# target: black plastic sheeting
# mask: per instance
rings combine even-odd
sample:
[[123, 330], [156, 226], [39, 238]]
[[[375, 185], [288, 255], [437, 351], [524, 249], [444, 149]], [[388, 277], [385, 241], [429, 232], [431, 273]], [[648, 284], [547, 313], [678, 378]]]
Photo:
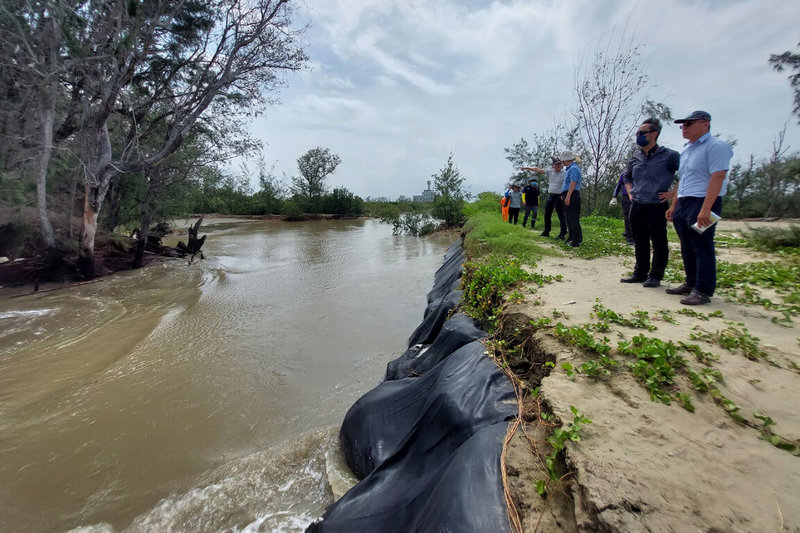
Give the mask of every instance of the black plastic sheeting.
[[[360, 398], [348, 411], [339, 433], [342, 449], [349, 466], [361, 481], [326, 511], [321, 520], [309, 526], [306, 532], [414, 532], [437, 531], [462, 532], [510, 532], [502, 484], [501, 455], [509, 420], [518, 413], [515, 393], [509, 378], [486, 356], [484, 345], [477, 340], [487, 335], [466, 316], [458, 314], [438, 325], [426, 326], [424, 335], [411, 335], [409, 351], [388, 365], [386, 380]], [[434, 286], [429, 296], [425, 317], [449, 314], [438, 309], [443, 306], [453, 308], [464, 258], [459, 242], [448, 249], [443, 266], [436, 273]]]
[[418, 375], [430, 370], [435, 365], [459, 348], [477, 339], [486, 337], [486, 333], [476, 326], [472, 319], [461, 313], [457, 313], [453, 317], [442, 324], [437, 330], [438, 334], [430, 345], [417, 344], [413, 345], [402, 355], [397, 359], [388, 363], [385, 379], [392, 380]]

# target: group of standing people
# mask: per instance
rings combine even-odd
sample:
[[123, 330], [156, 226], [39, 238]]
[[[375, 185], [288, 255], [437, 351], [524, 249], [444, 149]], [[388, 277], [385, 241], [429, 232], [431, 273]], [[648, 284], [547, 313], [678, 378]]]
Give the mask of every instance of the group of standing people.
[[[552, 159], [552, 168], [547, 170], [536, 167], [521, 167], [522, 171], [530, 171], [545, 175], [548, 183], [547, 196], [545, 201], [544, 224], [544, 231], [540, 234], [545, 237], [550, 235], [552, 212], [556, 212], [560, 226], [560, 231], [556, 239], [566, 239], [568, 246], [577, 247], [583, 242], [582, 229], [580, 225], [580, 217], [581, 199], [580, 194], [582, 174], [576, 162], [576, 156], [570, 151], [565, 151], [558, 157]], [[536, 208], [538, 212], [538, 188], [537, 186]], [[536, 211], [531, 227], [535, 227]]]
[[[714, 244], [715, 222], [721, 214], [722, 201], [727, 189], [727, 175], [733, 153], [729, 143], [710, 135], [711, 115], [704, 111], [694, 111], [688, 117], [674, 121], [681, 126], [683, 137], [688, 140], [682, 154], [658, 144], [661, 122], [651, 117], [643, 122], [636, 133], [636, 142], [639, 149], [631, 158], [621, 178], [624, 186], [622, 207], [625, 211], [625, 194], [629, 200], [626, 229], [627, 236], [633, 238], [636, 261], [632, 275], [619, 279], [624, 283], [642, 283], [644, 287], [659, 287], [668, 261], [667, 221], [671, 221], [678, 235], [686, 280], [679, 286], [665, 289], [668, 294], [685, 296], [679, 301], [685, 305], [699, 305], [708, 303], [716, 288], [716, 260]], [[672, 187], [679, 174], [677, 191]]]
[[[638, 149], [630, 159], [617, 184], [611, 204], [616, 205], [616, 197], [620, 194], [625, 223], [624, 237], [634, 246], [636, 263], [632, 275], [619, 279], [623, 283], [642, 283], [645, 288], [660, 287], [669, 258], [667, 222], [672, 221], [679, 238], [686, 282], [666, 289], [667, 294], [683, 296], [681, 304], [698, 305], [708, 303], [716, 288], [715, 223], [721, 213], [722, 201], [727, 189], [727, 175], [733, 153], [729, 143], [710, 135], [711, 115], [704, 111], [694, 111], [687, 117], [676, 120], [687, 142], [682, 153], [657, 144], [663, 126], [658, 119], [648, 118], [636, 130], [636, 142]], [[572, 152], [566, 151], [552, 159], [552, 168], [522, 167], [522, 171], [531, 171], [547, 176], [543, 237], [551, 235], [551, 213], [556, 212], [561, 227], [556, 239], [565, 239], [569, 246], [579, 247], [583, 240], [580, 218], [582, 173]], [[516, 224], [524, 200], [525, 212], [523, 228], [532, 212], [531, 229], [535, 224], [538, 212], [539, 190], [535, 180], [531, 179], [523, 192], [514, 184], [506, 194], [509, 204], [509, 223]], [[677, 191], [673, 186], [679, 175]]]

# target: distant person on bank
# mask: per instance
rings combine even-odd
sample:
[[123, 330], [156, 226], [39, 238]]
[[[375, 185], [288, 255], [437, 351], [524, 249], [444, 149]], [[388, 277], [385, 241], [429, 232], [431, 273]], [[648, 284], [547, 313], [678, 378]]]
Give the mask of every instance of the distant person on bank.
[[[680, 163], [680, 154], [676, 151], [657, 144], [661, 129], [661, 122], [654, 118], [648, 118], [640, 125], [636, 134], [636, 142], [640, 149], [629, 160], [624, 176], [624, 184], [631, 199], [629, 217], [635, 243], [635, 255], [636, 261], [632, 275], [621, 279], [622, 283], [643, 283], [644, 287], [652, 288], [660, 286], [669, 257], [666, 213], [669, 207], [666, 198], [675, 180]], [[652, 242], [652, 262], [649, 254]]]
[[[708, 303], [715, 292], [716, 282], [716, 264], [714, 238], [716, 226], [713, 222], [711, 212], [721, 216], [722, 200], [727, 191], [727, 173], [733, 153], [730, 144], [711, 135], [710, 130], [711, 115], [704, 111], [694, 111], [688, 117], [674, 121], [681, 125], [683, 137], [688, 140], [680, 157], [680, 179], [676, 197], [666, 214], [666, 219], [672, 221], [679, 237], [686, 281], [680, 286], [666, 289], [667, 294], [688, 295], [679, 301], [685, 305], [698, 305]], [[691, 227], [696, 221], [698, 228], [707, 228], [702, 232], [698, 232]]]
[[531, 171], [546, 175], [548, 179], [547, 197], [545, 201], [544, 222], [544, 230], [540, 235], [546, 237], [550, 235], [551, 227], [551, 219], [553, 211], [555, 210], [560, 224], [560, 231], [557, 237], [559, 240], [565, 238], [567, 231], [561, 196], [561, 191], [564, 180], [565, 174], [560, 158], [552, 158], [552, 168], [547, 170], [537, 167], [522, 167], [521, 170], [526, 171]]
[[[631, 202], [627, 189], [624, 185], [625, 172], [623, 172], [620, 176], [608, 206], [613, 207], [619, 203], [622, 211], [624, 224], [624, 231], [622, 235], [630, 246], [634, 244], [633, 233], [630, 226], [630, 221], [629, 214]], [[616, 198], [620, 198], [619, 202]]]
[[524, 198], [524, 215], [522, 225], [522, 227], [526, 227], [529, 216], [532, 213], [530, 229], [535, 228], [535, 224], [538, 216], [539, 198], [539, 188], [535, 179], [531, 178], [526, 186], [522, 191]]
[[570, 151], [566, 151], [561, 154], [560, 158], [565, 170], [565, 177], [562, 186], [562, 197], [567, 228], [568, 235], [567, 244], [572, 247], [577, 247], [581, 245], [582, 241], [582, 229], [580, 223], [581, 197], [580, 193], [582, 177], [582, 174], [575, 160], [576, 156]]
[[518, 221], [518, 217], [522, 206], [522, 193], [519, 185], [512, 184], [509, 189], [505, 194], [508, 204], [508, 223], [516, 225]]

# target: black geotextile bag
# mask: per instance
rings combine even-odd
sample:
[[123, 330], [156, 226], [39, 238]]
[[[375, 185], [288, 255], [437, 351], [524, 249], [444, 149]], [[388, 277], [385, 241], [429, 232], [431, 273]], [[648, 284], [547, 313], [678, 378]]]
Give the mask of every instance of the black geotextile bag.
[[510, 380], [485, 354], [485, 348], [478, 339], [487, 336], [468, 316], [459, 313], [447, 320], [449, 313], [459, 302], [461, 294], [457, 289], [464, 259], [459, 242], [448, 248], [443, 267], [437, 271], [423, 322], [412, 335], [406, 353], [388, 365], [386, 381], [360, 398], [348, 411], [340, 431], [340, 444], [349, 466], [361, 481], [328, 509], [321, 520], [309, 526], [306, 532], [375, 532], [388, 533], [440, 531], [473, 533], [510, 532], [502, 484], [501, 455], [509, 420], [517, 414], [516, 396]]
[[433, 301], [426, 310], [423, 320], [410, 337], [408, 345], [411, 347], [417, 344], [429, 344], [434, 341], [449, 315], [452, 310], [457, 306], [460, 301], [462, 296], [462, 292], [454, 290], [442, 298]]
[[465, 255], [459, 241], [450, 246], [446, 252], [444, 262], [434, 275], [434, 281], [433, 286], [427, 295], [428, 309], [434, 300], [440, 300], [452, 291], [458, 289], [463, 271], [463, 265], [466, 259]]
[[362, 480], [326, 511], [322, 521], [311, 525], [307, 531], [334, 532], [372, 531], [381, 532], [440, 531], [480, 532], [509, 530], [501, 480], [500, 457], [508, 420], [517, 413], [516, 397], [509, 379], [486, 355], [482, 343], [474, 341], [454, 351], [422, 376], [384, 382], [357, 401], [347, 413], [340, 432], [341, 445], [349, 466]]
[[327, 510], [322, 519], [306, 528], [306, 533], [423, 533], [432, 532], [473, 533], [510, 533], [502, 483], [500, 457], [508, 423], [502, 422], [481, 428], [450, 455], [438, 463], [400, 456], [394, 457], [354, 487]]
[[[398, 358], [388, 363], [385, 377], [386, 381], [423, 374], [444, 358], [462, 346], [478, 339], [486, 337], [487, 333], [479, 328], [472, 319], [461, 313], [457, 313], [437, 329], [435, 340], [429, 345], [412, 344], [406, 352]], [[411, 343], [415, 340], [412, 336]]]

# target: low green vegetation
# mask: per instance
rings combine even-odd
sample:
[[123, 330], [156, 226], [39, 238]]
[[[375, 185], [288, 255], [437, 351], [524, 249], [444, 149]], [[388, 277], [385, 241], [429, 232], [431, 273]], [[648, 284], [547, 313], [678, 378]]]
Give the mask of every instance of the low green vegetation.
[[[546, 254], [559, 254], [584, 259], [613, 255], [632, 257], [632, 249], [622, 238], [622, 221], [598, 216], [583, 217], [584, 242], [580, 248], [569, 248], [561, 241], [540, 236], [538, 231], [511, 225], [501, 219], [499, 207], [500, 195], [484, 192], [467, 209], [469, 217], [465, 226], [465, 249], [472, 260], [465, 265], [463, 309], [488, 327], [491, 335], [487, 345], [497, 361], [517, 382], [521, 389], [537, 397], [541, 378], [558, 367], [569, 379], [608, 379], [621, 372], [630, 374], [646, 389], [652, 401], [669, 405], [673, 402], [694, 413], [698, 399], [706, 398], [716, 404], [737, 422], [757, 430], [763, 440], [799, 456], [798, 443], [777, 433], [772, 419], [759, 413], [747, 416], [739, 405], [724, 394], [724, 376], [715, 366], [720, 358], [713, 347], [739, 354], [751, 360], [775, 365], [757, 339], [740, 324], [725, 321], [725, 326], [712, 333], [697, 328], [692, 336], [694, 343], [637, 334], [612, 343], [607, 335], [618, 328], [656, 332], [659, 324], [677, 324], [679, 320], [690, 319], [712, 324], [725, 319], [723, 312], [686, 308], [675, 311], [661, 310], [651, 313], [641, 310], [623, 314], [608, 308], [598, 298], [587, 324], [570, 326], [558, 321], [570, 319], [562, 310], [554, 309], [551, 316], [535, 317], [525, 324], [507, 327], [505, 305], [530, 297], [540, 285], [560, 279], [534, 275], [536, 261]], [[786, 261], [765, 261], [743, 265], [721, 262], [718, 276], [719, 294], [736, 301], [780, 311], [787, 321], [800, 310], [800, 298], [797, 281], [800, 277], [800, 261], [784, 250]], [[544, 426], [553, 429], [547, 439], [551, 452], [542, 458], [547, 477], [536, 482], [535, 490], [545, 497], [564, 476], [559, 474], [558, 455], [569, 441], [579, 442], [580, 428], [591, 421], [572, 406], [573, 422], [564, 428], [537, 402], [536, 415]], [[543, 360], [532, 338], [551, 334], [584, 355], [579, 362]], [[673, 254], [666, 276], [667, 281], [682, 282], [684, 274], [679, 254]], [[758, 247], [761, 236], [742, 238], [721, 238], [722, 245]], [[775, 293], [782, 301], [771, 303], [761, 290]], [[529, 285], [529, 291], [519, 289], [522, 283]]]
[[745, 234], [746, 239], [754, 247], [758, 249], [773, 252], [782, 252], [796, 256], [800, 253], [800, 225], [793, 224], [788, 227], [780, 228], [770, 228], [764, 227], [752, 229]]
[[620, 219], [598, 216], [589, 216], [581, 218], [581, 224], [583, 236], [583, 241], [580, 247], [574, 248], [569, 247], [561, 241], [556, 241], [563, 250], [568, 250], [571, 255], [585, 259], [591, 259], [608, 255], [623, 256], [633, 256], [633, 248], [629, 246], [621, 235], [624, 230], [624, 222]]
[[[559, 322], [552, 329], [553, 334], [589, 356], [588, 360], [575, 367], [571, 362], [561, 362], [561, 367], [567, 377], [573, 379], [579, 374], [592, 378], [608, 376], [619, 367], [614, 355], [628, 358], [625, 368], [648, 390], [651, 400], [669, 405], [673, 400], [689, 412], [694, 412], [693, 396], [680, 385], [685, 382], [696, 394], [705, 395], [722, 408], [732, 418], [742, 424], [759, 430], [763, 439], [784, 450], [800, 456], [800, 444], [775, 433], [770, 426], [775, 423], [754, 414], [754, 418], [763, 420], [761, 425], [746, 417], [739, 406], [721, 392], [718, 384], [725, 383], [721, 372], [712, 366], [720, 357], [696, 344], [669, 341], [637, 334], [630, 341], [624, 340], [618, 342], [616, 349], [611, 346], [607, 337], [596, 339], [591, 331], [609, 332], [609, 324], [613, 323], [635, 329], [642, 329], [645, 324], [632, 321], [598, 303], [592, 315], [598, 322], [568, 327]], [[727, 322], [727, 328], [713, 333], [704, 332], [693, 334], [692, 338], [718, 346], [732, 352], [740, 353], [750, 360], [764, 360], [774, 365], [759, 344], [759, 340], [738, 324]], [[531, 320], [531, 326], [540, 329], [550, 327], [550, 319]], [[689, 353], [703, 366], [698, 370], [692, 368], [686, 357]], [[704, 314], [696, 313], [688, 316], [708, 320], [708, 315], [720, 316], [715, 313]]]
[[[542, 496], [546, 496], [548, 488], [551, 483], [559, 483], [563, 477], [559, 474], [557, 466], [559, 453], [565, 448], [567, 442], [581, 442], [580, 432], [583, 426], [591, 424], [592, 420], [587, 417], [578, 410], [574, 405], [570, 407], [573, 416], [573, 420], [569, 425], [562, 427], [554, 424], [552, 432], [546, 439], [551, 448], [550, 454], [545, 457], [544, 461], [549, 478], [537, 481], [535, 489]], [[540, 417], [544, 422], [550, 424], [555, 421], [555, 417], [545, 412], [541, 412]]]
[[464, 267], [462, 310], [483, 324], [488, 326], [491, 333], [496, 327], [508, 294], [513, 294], [510, 290], [515, 284], [525, 281], [541, 286], [555, 280], [555, 276], [547, 276], [530, 272], [521, 261], [515, 258], [496, 255], [492, 255], [480, 260], [467, 262]]
[[469, 219], [464, 228], [466, 235], [464, 244], [466, 252], [470, 257], [475, 258], [491, 254], [517, 257], [531, 263], [546, 254], [553, 254], [543, 246], [541, 241], [534, 238], [533, 232], [520, 226], [515, 226], [504, 222], [497, 214], [481, 212]]

